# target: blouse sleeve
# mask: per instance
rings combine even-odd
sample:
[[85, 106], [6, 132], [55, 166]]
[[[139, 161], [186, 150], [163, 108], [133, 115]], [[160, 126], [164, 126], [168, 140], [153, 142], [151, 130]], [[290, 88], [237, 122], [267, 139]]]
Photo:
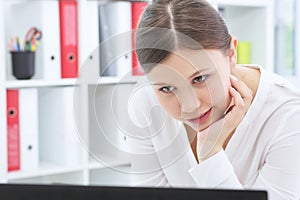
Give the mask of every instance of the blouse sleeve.
[[128, 138], [129, 146], [131, 154], [131, 165], [133, 181], [134, 186], [157, 187], [163, 187], [168, 186], [168, 181], [167, 181], [155, 152], [151, 141], [147, 139], [140, 139], [131, 137]]
[[234, 171], [233, 167], [231, 163], [228, 159], [226, 154], [225, 154], [224, 150], [221, 150], [221, 151], [204, 161], [199, 164], [195, 167], [190, 169], [189, 172], [197, 184], [198, 187], [208, 188], [241, 189], [243, 188], [236, 175]]
[[153, 109], [157, 104], [153, 97], [152, 90], [149, 86], [141, 87], [141, 84], [136, 86], [135, 90], [133, 91], [130, 99], [128, 103], [128, 107], [129, 121], [126, 125], [129, 133], [127, 136], [127, 140], [129, 151], [133, 181], [132, 181], [134, 186], [147, 186], [151, 187], [155, 186], [160, 187], [168, 186], [168, 181], [164, 175], [163, 170], [158, 159], [152, 140], [152, 135], [153, 129], [152, 127], [156, 125], [156, 121], [153, 115]]

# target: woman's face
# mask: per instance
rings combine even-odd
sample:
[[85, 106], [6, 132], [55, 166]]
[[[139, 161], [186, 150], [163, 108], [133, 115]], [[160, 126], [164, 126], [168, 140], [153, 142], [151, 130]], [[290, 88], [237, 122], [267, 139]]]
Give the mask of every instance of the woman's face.
[[231, 64], [230, 57], [225, 55], [221, 50], [180, 50], [169, 56], [164, 62], [157, 65], [148, 73], [148, 77], [152, 83], [156, 95], [160, 103], [168, 114], [197, 130], [202, 130], [206, 128], [211, 124], [221, 118], [232, 100], [229, 95], [230, 79], [230, 68]]

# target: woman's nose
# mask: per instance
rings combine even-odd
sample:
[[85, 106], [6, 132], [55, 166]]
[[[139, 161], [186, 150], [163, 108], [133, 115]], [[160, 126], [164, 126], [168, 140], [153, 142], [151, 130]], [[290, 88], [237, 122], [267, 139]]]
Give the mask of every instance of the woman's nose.
[[195, 91], [191, 89], [186, 90], [182, 95], [181, 93], [181, 111], [187, 113], [197, 111], [201, 104], [201, 102]]

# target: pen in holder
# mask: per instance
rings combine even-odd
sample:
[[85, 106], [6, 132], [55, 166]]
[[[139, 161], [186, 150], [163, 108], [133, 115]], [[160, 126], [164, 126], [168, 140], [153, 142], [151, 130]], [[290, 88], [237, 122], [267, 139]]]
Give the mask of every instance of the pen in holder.
[[12, 71], [14, 76], [18, 79], [29, 79], [34, 75], [35, 69], [35, 52], [33, 51], [17, 51], [13, 52], [14, 51], [11, 52], [12, 58]]

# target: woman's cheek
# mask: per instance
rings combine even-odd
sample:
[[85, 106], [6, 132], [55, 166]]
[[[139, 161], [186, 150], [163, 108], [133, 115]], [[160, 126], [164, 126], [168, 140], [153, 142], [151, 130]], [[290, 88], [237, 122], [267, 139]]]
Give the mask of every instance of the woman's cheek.
[[160, 104], [167, 113], [171, 116], [178, 120], [182, 119], [181, 118], [181, 111], [179, 102], [176, 97], [177, 96], [170, 97], [172, 96], [167, 97], [163, 95], [160, 94], [156, 94], [157, 97]]
[[212, 104], [213, 105], [217, 107], [226, 107], [228, 103], [229, 102], [230, 102], [229, 92], [230, 82], [223, 82], [219, 79], [220, 80], [212, 81], [208, 82], [208, 92], [210, 96]]

